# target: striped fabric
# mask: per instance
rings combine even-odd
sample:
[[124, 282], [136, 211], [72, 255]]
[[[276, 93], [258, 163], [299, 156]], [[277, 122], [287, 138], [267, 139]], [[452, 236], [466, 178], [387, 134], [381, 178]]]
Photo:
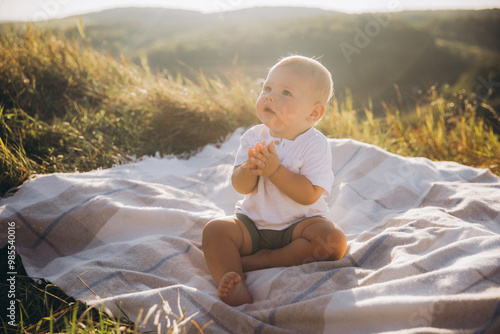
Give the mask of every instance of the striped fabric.
[[[1, 246], [6, 244], [8, 222], [16, 223], [15, 243], [30, 276], [44, 278], [61, 287], [67, 294], [91, 304], [103, 302], [118, 316], [120, 307], [134, 321], [141, 308], [146, 313], [155, 305], [159, 305], [142, 329], [155, 329], [154, 314], [162, 309], [163, 299], [170, 304], [173, 313], [179, 314], [177, 299], [188, 315], [198, 312], [193, 318], [200, 327], [210, 322], [204, 333], [330, 333], [441, 332], [500, 333], [500, 179], [486, 170], [472, 168], [449, 162], [434, 162], [421, 158], [406, 158], [388, 153], [376, 147], [351, 140], [331, 139], [335, 182], [329, 198], [330, 218], [343, 228], [348, 238], [348, 253], [341, 261], [311, 263], [289, 268], [275, 268], [246, 273], [246, 280], [255, 303], [234, 307], [226, 306], [217, 298], [217, 288], [208, 271], [201, 248], [201, 230], [211, 218], [231, 213], [240, 196], [232, 188], [229, 179], [241, 129], [219, 147], [209, 146], [189, 159], [151, 157], [134, 163], [86, 173], [42, 175], [30, 180], [13, 196], [0, 200]], [[196, 325], [189, 323], [188, 332], [197, 333]], [[79, 275], [98, 296], [80, 282]]]

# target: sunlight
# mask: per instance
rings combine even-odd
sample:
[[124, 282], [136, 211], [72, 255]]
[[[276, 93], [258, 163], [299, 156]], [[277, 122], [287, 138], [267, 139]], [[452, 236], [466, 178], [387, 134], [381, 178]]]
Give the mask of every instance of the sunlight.
[[84, 2], [80, 1], [56, 0], [28, 0], [10, 1], [0, 0], [0, 21], [32, 21], [47, 20], [53, 18], [59, 18], [91, 12], [101, 11], [105, 9], [131, 7], [156, 7], [189, 10], [205, 13], [228, 11], [256, 7], [295, 7], [316, 8], [346, 13], [381, 12], [395, 12], [405, 10], [431, 10], [454, 9], [475, 9], [498, 8], [500, 4], [497, 0], [480, 0], [472, 2], [467, 0], [447, 0], [421, 1], [417, 2], [404, 0], [359, 0], [344, 2], [328, 2], [321, 0], [274, 0], [270, 1], [258, 0], [186, 0], [181, 2], [156, 0], [89, 0]]

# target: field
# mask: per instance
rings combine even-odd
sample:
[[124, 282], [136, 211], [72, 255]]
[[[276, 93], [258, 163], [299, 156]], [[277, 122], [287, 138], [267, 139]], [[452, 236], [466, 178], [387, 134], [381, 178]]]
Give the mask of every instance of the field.
[[[179, 155], [187, 158], [206, 144], [221, 142], [238, 127], [247, 127], [258, 122], [254, 112], [254, 103], [260, 91], [260, 78], [265, 77], [267, 70], [278, 58], [291, 52], [324, 57], [320, 60], [333, 69], [336, 93], [325, 116], [317, 128], [330, 138], [350, 138], [373, 144], [400, 155], [452, 161], [480, 168], [488, 168], [500, 177], [500, 71], [498, 34], [500, 30], [500, 11], [421, 13], [401, 13], [378, 18], [372, 15], [345, 15], [315, 11], [276, 13], [260, 18], [267, 24], [255, 24], [260, 12], [235, 12], [221, 17], [181, 12], [184, 16], [166, 11], [157, 25], [144, 23], [151, 17], [145, 9], [141, 16], [125, 9], [120, 13], [108, 12], [41, 24], [5, 24], [0, 27], [0, 195], [6, 197], [30, 177], [45, 173], [87, 171], [98, 168], [106, 168], [147, 155]], [[72, 327], [58, 315], [29, 310], [26, 304], [25, 327], [40, 325], [40, 332], [50, 331], [57, 317], [59, 329]], [[47, 287], [27, 280], [30, 296], [40, 289], [43, 293], [41, 300], [47, 297]], [[264, 41], [261, 37], [272, 18], [277, 18], [271, 33]], [[75, 307], [69, 307], [67, 302], [60, 312], [76, 319]], [[196, 22], [197, 29], [183, 27]], [[111, 322], [110, 330], [121, 325]], [[166, 20], [169, 14], [178, 19]]]

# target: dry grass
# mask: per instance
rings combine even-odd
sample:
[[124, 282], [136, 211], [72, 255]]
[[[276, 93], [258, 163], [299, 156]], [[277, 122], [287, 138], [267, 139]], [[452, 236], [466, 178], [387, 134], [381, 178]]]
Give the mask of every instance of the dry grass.
[[108, 167], [127, 160], [127, 156], [140, 156], [148, 154], [189, 154], [208, 143], [218, 143], [239, 126], [248, 126], [256, 121], [252, 111], [256, 92], [246, 80], [207, 77], [200, 72], [196, 83], [181, 77], [173, 77], [167, 73], [156, 75], [151, 74], [145, 62], [142, 67], [127, 63], [123, 57], [118, 61], [107, 55], [100, 54], [77, 38], [61, 38], [53, 33], [36, 30], [28, 25], [26, 31], [22, 34], [13, 28], [0, 34], [0, 195], [10, 188], [21, 184], [30, 174], [39, 173], [86, 171], [100, 167]]
[[364, 109], [364, 115], [359, 115], [352, 108], [351, 98], [349, 94], [343, 104], [345, 109], [339, 110], [337, 102], [333, 104], [325, 118], [318, 124], [318, 129], [329, 136], [337, 138], [350, 138], [376, 145], [395, 154], [411, 157], [424, 157], [438, 161], [443, 160], [452, 161], [479, 168], [488, 168], [494, 173], [500, 176], [500, 143], [498, 134], [494, 133], [492, 123], [498, 124], [498, 120], [485, 121], [484, 115], [488, 113], [494, 115], [495, 113], [484, 99], [479, 98], [473, 94], [466, 95], [464, 91], [445, 97], [443, 92], [438, 91], [435, 87], [431, 87], [420, 102], [413, 106], [411, 110], [400, 110], [398, 106], [383, 104], [385, 111], [385, 118], [374, 118], [371, 109]]

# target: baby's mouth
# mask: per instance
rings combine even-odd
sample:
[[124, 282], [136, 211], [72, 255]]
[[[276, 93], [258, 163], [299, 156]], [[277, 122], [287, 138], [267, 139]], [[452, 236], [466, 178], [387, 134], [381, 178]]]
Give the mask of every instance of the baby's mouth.
[[264, 112], [275, 114], [275, 112], [271, 109], [269, 107], [265, 107], [264, 110]]

